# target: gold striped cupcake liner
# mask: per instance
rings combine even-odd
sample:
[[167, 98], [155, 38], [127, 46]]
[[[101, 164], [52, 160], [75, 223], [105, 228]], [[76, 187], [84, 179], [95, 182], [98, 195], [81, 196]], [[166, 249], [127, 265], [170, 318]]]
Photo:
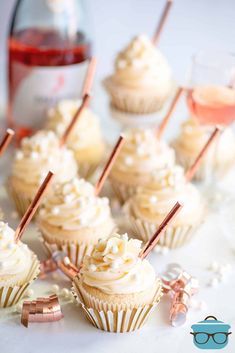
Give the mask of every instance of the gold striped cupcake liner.
[[114, 181], [113, 178], [110, 178], [110, 184], [117, 198], [121, 204], [125, 203], [128, 199], [136, 193], [138, 186], [130, 186], [120, 182]]
[[[166, 247], [170, 249], [173, 249], [181, 247], [189, 242], [193, 237], [200, 225], [200, 223], [195, 224], [178, 226], [167, 226], [165, 230], [159, 239], [158, 245]], [[144, 242], [147, 242], [152, 236], [156, 231], [157, 227], [156, 224], [141, 220], [142, 219], [137, 219], [130, 215], [129, 220], [133, 232], [138, 236], [142, 238]]]
[[80, 244], [71, 243], [59, 244], [53, 243], [49, 243], [44, 239], [42, 234], [42, 236], [41, 240], [43, 244], [48, 256], [51, 256], [54, 252], [59, 251], [63, 251], [69, 258], [71, 262], [75, 265], [79, 267], [81, 264], [83, 260], [86, 255], [90, 255], [94, 247], [94, 245]]
[[33, 255], [33, 262], [30, 271], [24, 284], [20, 285], [16, 285], [12, 287], [10, 286], [6, 286], [0, 287], [0, 308], [5, 308], [10, 307], [17, 304], [22, 298], [24, 294], [27, 289], [38, 276], [40, 272], [40, 264], [36, 256], [37, 255]]
[[[157, 287], [152, 303], [131, 308], [132, 307], [121, 308], [114, 304], [110, 305], [97, 299], [93, 298], [93, 300], [89, 295], [83, 288], [78, 277], [76, 277], [73, 282], [72, 292], [77, 301], [80, 303], [83, 310], [87, 318], [92, 324], [92, 325], [101, 330], [116, 333], [120, 333], [131, 332], [141, 328], [146, 322], [150, 315], [157, 306], [162, 296], [162, 288], [159, 279], [159, 284]], [[92, 302], [92, 306], [88, 308], [85, 304], [85, 300], [86, 301]]]

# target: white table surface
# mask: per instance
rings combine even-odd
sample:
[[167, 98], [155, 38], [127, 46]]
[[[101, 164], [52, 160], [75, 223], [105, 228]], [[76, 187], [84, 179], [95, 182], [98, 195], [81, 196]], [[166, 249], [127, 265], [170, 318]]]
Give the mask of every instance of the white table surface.
[[[189, 333], [192, 324], [202, 320], [208, 315], [213, 315], [232, 326], [232, 331], [235, 324], [234, 302], [235, 294], [235, 254], [223, 233], [220, 217], [215, 213], [211, 213], [190, 244], [181, 249], [171, 251], [167, 255], [151, 254], [150, 259], [156, 270], [156, 274], [163, 271], [167, 263], [176, 262], [180, 264], [189, 272], [200, 279], [200, 293], [194, 298], [206, 302], [206, 307], [202, 310], [190, 309], [187, 322], [183, 327], [177, 328], [170, 327], [168, 319], [170, 302], [169, 297], [164, 297], [143, 329], [129, 334], [113, 334], [100, 331], [95, 328], [87, 321], [79, 307], [69, 302], [61, 304], [65, 319], [55, 323], [31, 324], [27, 330], [20, 323], [20, 315], [9, 309], [0, 310], [0, 353], [35, 353], [39, 352], [48, 353], [80, 352], [87, 353], [139, 353], [144, 351], [148, 353], [164, 352], [169, 353], [173, 351], [180, 353], [197, 352], [197, 348], [193, 346], [192, 337]], [[207, 269], [210, 263], [215, 260], [222, 264], [230, 263], [233, 267], [233, 271], [228, 281], [215, 288], [208, 287], [207, 283], [214, 275]], [[61, 288], [65, 287], [70, 288], [70, 282], [59, 279], [49, 278], [43, 281], [39, 280], [32, 286], [34, 293], [32, 299], [42, 295], [46, 296], [50, 294], [50, 290], [53, 283], [58, 283]], [[37, 237], [35, 226], [30, 226], [22, 239], [39, 255], [41, 260], [44, 256], [42, 247]], [[5, 212], [5, 218], [13, 228], [18, 221], [12, 218], [13, 207], [3, 187], [0, 188], [0, 204]], [[2, 182], [10, 171], [9, 161], [14, 151], [10, 151], [0, 162], [0, 182]], [[118, 135], [118, 125], [108, 118], [108, 114], [103, 121], [104, 130], [109, 132], [109, 136], [111, 140]], [[171, 124], [169, 136], [174, 131], [178, 121], [184, 118], [183, 107], [179, 107], [178, 116]], [[231, 334], [229, 343], [223, 352], [234, 352], [235, 346], [235, 336]], [[234, 188], [234, 174], [231, 173], [226, 179], [224, 183], [227, 189]], [[98, 91], [96, 101], [105, 103], [102, 91]]]

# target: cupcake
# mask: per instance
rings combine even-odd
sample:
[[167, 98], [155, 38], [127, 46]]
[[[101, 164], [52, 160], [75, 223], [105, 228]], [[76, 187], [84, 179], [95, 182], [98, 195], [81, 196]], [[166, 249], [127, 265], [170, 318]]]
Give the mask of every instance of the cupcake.
[[115, 192], [120, 202], [124, 202], [132, 195], [136, 192], [137, 188], [148, 183], [151, 178], [152, 173], [156, 173], [161, 170], [174, 164], [174, 151], [166, 145], [164, 141], [159, 141], [153, 131], [148, 129], [134, 128], [126, 131], [125, 136], [125, 143], [115, 162], [110, 175], [110, 181]]
[[[79, 167], [79, 174], [85, 178], [89, 177], [96, 169], [102, 160], [104, 155], [105, 145], [102, 136], [98, 117], [89, 109], [87, 107], [83, 112], [69, 138], [68, 137], [67, 147], [71, 149], [74, 153], [74, 155]], [[62, 137], [65, 131], [72, 119], [81, 104], [81, 102], [73, 100], [64, 100], [59, 102], [56, 107], [50, 109], [48, 113], [48, 119], [46, 127], [56, 133], [58, 137]]]
[[39, 262], [36, 256], [27, 246], [20, 241], [15, 244], [15, 233], [5, 222], [0, 222], [0, 308], [10, 307], [11, 306], [17, 304], [24, 294], [29, 285], [35, 280], [39, 273]]
[[114, 74], [108, 77], [104, 82], [105, 87], [111, 99], [111, 103], [113, 107], [121, 111], [139, 114], [151, 113], [160, 110], [172, 91], [173, 85], [171, 70], [166, 60], [159, 50], [154, 45], [148, 37], [144, 35], [139, 35], [132, 40], [125, 49], [118, 54], [115, 63], [115, 70]]
[[176, 165], [171, 168], [162, 170], [154, 175], [148, 184], [138, 190], [136, 194], [128, 200], [124, 207], [126, 213], [130, 222], [134, 232], [146, 242], [150, 239], [160, 225], [162, 220], [177, 201], [180, 201], [184, 206], [180, 213], [177, 215], [170, 225], [166, 227], [164, 233], [160, 238], [158, 244], [169, 248], [175, 248], [180, 247], [190, 240], [192, 236], [203, 221], [205, 210], [205, 206], [200, 194], [194, 185], [186, 181], [183, 168]]
[[39, 229], [42, 235], [43, 241], [50, 254], [58, 250], [64, 251], [68, 256], [73, 264], [80, 265], [85, 255], [91, 253], [94, 247], [100, 239], [105, 239], [113, 232], [115, 225], [111, 215], [108, 198], [95, 197], [95, 189], [91, 184], [82, 179], [74, 178], [72, 181], [61, 184], [56, 184], [46, 199], [43, 207], [41, 209], [37, 221]]
[[[195, 180], [202, 180], [211, 176], [211, 173], [215, 173], [219, 176], [224, 176], [235, 163], [235, 138], [231, 128], [226, 128], [220, 135], [216, 141], [210, 148], [204, 158], [198, 170], [195, 175]], [[178, 137], [173, 141], [172, 146], [175, 148], [177, 161], [187, 170], [193, 163], [201, 150], [204, 146], [212, 132], [215, 126], [200, 125], [198, 121], [194, 118], [190, 118], [182, 124], [181, 131]]]
[[73, 155], [73, 152], [64, 147], [60, 147], [60, 142], [56, 135], [51, 131], [39, 131], [36, 134], [29, 138], [23, 138], [20, 149], [16, 151], [15, 157], [13, 163], [12, 174], [9, 179], [8, 184], [8, 189], [14, 201], [19, 214], [23, 215], [31, 202], [39, 187], [49, 170], [53, 170], [55, 174], [54, 182], [61, 183], [68, 181], [75, 177], [77, 174], [77, 165]]
[[78, 298], [87, 317], [94, 326], [105, 331], [116, 332], [126, 332], [133, 331], [140, 328], [146, 321], [152, 311], [159, 303], [162, 293], [161, 281], [156, 277], [154, 269], [146, 259], [141, 260], [139, 256], [141, 249], [141, 241], [134, 239], [128, 239], [127, 235], [114, 234], [108, 239], [100, 241], [95, 247], [91, 255], [85, 257], [80, 272], [74, 279], [73, 286], [74, 293]]

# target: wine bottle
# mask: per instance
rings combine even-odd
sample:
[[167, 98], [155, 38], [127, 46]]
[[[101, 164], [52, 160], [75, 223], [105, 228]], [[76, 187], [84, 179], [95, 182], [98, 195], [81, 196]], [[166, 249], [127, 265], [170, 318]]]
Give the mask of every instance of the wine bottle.
[[8, 79], [8, 90], [9, 96], [7, 117], [9, 126], [14, 127], [23, 136], [31, 133], [42, 126], [48, 109], [62, 99], [69, 98], [75, 99], [80, 97], [84, 77], [89, 59], [91, 55], [91, 43], [89, 34], [88, 15], [82, 0], [18, 0], [13, 11], [8, 43], [9, 58]]

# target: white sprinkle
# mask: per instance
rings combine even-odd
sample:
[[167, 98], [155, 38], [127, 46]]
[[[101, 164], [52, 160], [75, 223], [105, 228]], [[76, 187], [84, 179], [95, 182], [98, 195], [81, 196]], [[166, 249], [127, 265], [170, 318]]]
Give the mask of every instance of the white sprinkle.
[[89, 271], [94, 272], [97, 270], [97, 266], [93, 264], [90, 264], [89, 267]]
[[165, 246], [163, 246], [162, 249], [162, 254], [165, 255], [169, 253], [169, 248]]
[[9, 242], [7, 245], [7, 249], [10, 250], [14, 249], [16, 245], [17, 244]]
[[58, 215], [60, 213], [60, 209], [58, 207], [54, 207], [53, 209], [52, 207], [52, 214], [54, 215]]
[[55, 294], [58, 294], [60, 289], [60, 287], [56, 284], [52, 285], [51, 289], [52, 287], [52, 292], [55, 292]]
[[70, 264], [71, 262], [69, 258], [69, 257], [66, 256], [63, 261], [66, 266]]
[[70, 293], [70, 292], [67, 288], [63, 288], [61, 292], [61, 295], [64, 297], [69, 297]]
[[16, 154], [16, 160], [22, 160], [24, 156], [24, 155], [22, 151], [17, 151]]
[[157, 253], [161, 253], [162, 249], [162, 247], [158, 245], [157, 244], [154, 248], [154, 251]]
[[149, 200], [151, 204], [156, 204], [158, 200], [156, 196], [155, 195], [151, 195], [153, 196], [150, 196]]
[[133, 165], [133, 158], [129, 156], [127, 156], [124, 161], [126, 165], [130, 166]]

